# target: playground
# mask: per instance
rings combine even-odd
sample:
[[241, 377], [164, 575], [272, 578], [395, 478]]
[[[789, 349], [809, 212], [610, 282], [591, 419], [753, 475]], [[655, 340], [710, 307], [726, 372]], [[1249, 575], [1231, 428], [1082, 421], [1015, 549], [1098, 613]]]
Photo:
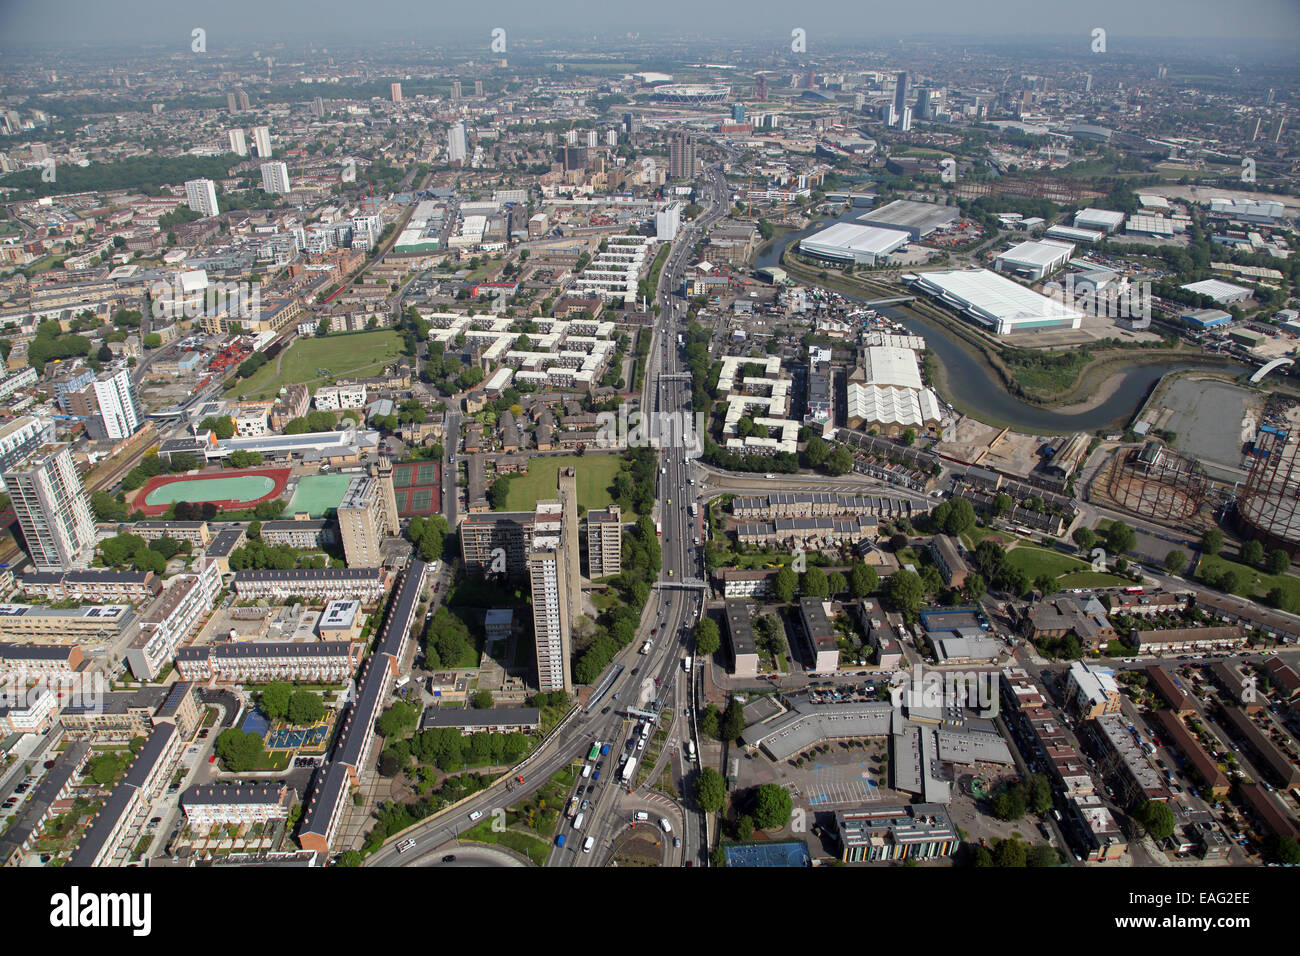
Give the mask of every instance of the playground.
[[264, 500], [273, 500], [282, 494], [291, 473], [287, 468], [265, 468], [234, 471], [216, 471], [190, 476], [161, 475], [151, 478], [137, 493], [133, 506], [151, 518], [164, 514], [174, 503], [212, 504], [222, 511], [250, 509]]

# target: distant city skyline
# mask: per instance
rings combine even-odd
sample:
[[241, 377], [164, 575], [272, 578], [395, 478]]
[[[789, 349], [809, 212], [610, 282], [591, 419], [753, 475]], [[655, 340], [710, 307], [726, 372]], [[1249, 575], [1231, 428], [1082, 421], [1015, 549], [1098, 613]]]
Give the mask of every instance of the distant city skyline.
[[112, 5], [80, 0], [56, 4], [20, 0], [0, 5], [0, 44], [10, 51], [25, 44], [58, 46], [132, 44], [176, 41], [178, 48], [188, 49], [190, 32], [197, 27], [206, 30], [209, 51], [230, 43], [286, 43], [313, 38], [347, 40], [405, 39], [417, 42], [423, 31], [430, 46], [481, 32], [486, 54], [491, 29], [501, 27], [518, 42], [554, 40], [572, 32], [574, 39], [640, 33], [641, 39], [693, 33], [751, 40], [770, 36], [774, 45], [788, 45], [791, 28], [807, 29], [809, 54], [814, 56], [822, 28], [825, 41], [919, 37], [1000, 38], [1090, 36], [1095, 27], [1107, 30], [1109, 47], [1120, 51], [1126, 41], [1197, 38], [1220, 41], [1293, 42], [1300, 34], [1300, 5], [1291, 0], [1253, 0], [1246, 15], [1236, 7], [1213, 0], [1096, 0], [1086, 5], [1045, 5], [1037, 0], [992, 0], [975, 6], [962, 0], [939, 0], [866, 10], [845, 0], [827, 0], [793, 9], [769, 0], [746, 3], [741, 18], [734, 7], [671, 0], [642, 8], [619, 8], [612, 19], [607, 8], [584, 0], [543, 5], [507, 0], [484, 12], [472, 10], [452, 19], [445, 8], [412, 0], [374, 0], [364, 5], [336, 0], [266, 4], [244, 0], [208, 5], [180, 5], [162, 0], [134, 0]]

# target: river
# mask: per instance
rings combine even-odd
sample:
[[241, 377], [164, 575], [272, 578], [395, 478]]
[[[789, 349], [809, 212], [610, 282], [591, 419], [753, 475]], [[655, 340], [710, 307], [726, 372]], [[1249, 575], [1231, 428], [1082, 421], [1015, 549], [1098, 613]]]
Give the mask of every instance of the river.
[[[894, 308], [886, 307], [877, 310], [902, 324], [910, 332], [924, 337], [931, 352], [944, 369], [949, 393], [942, 397], [967, 410], [976, 417], [1035, 432], [1072, 432], [1124, 427], [1143, 401], [1154, 383], [1169, 372], [1211, 367], [1238, 374], [1251, 370], [1245, 366], [1199, 363], [1187, 360], [1173, 361], [1166, 364], [1115, 367], [1113, 373], [1123, 377], [1104, 400], [1091, 409], [1068, 413], [1028, 403], [1008, 393], [993, 371], [945, 333], [942, 327]], [[823, 220], [810, 228], [784, 235], [755, 260], [755, 268], [779, 266], [782, 254], [788, 245], [835, 222], [852, 222], [866, 210], [853, 209], [833, 220]]]

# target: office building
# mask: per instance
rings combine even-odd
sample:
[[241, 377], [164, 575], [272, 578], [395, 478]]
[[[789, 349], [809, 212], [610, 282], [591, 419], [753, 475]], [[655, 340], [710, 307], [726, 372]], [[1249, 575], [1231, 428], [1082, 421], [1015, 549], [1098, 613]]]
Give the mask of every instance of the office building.
[[392, 477], [392, 464], [386, 460], [372, 468], [370, 475], [353, 478], [337, 510], [337, 519], [348, 568], [361, 568], [376, 567], [382, 564], [381, 543], [383, 538], [398, 533], [398, 519]]
[[32, 561], [38, 572], [88, 567], [94, 554], [95, 530], [88, 497], [74, 466], [70, 448], [66, 443], [48, 446], [36, 455], [28, 466], [5, 472], [3, 477], [5, 492], [9, 495]]
[[402, 87], [400, 82], [395, 82], [390, 85], [390, 94], [393, 104], [400, 104], [402, 101]]
[[220, 211], [214, 182], [208, 178], [185, 181], [186, 202], [189, 208], [204, 217], [209, 217], [218, 215]]
[[696, 152], [696, 139], [694, 135], [686, 132], [678, 132], [671, 135], [669, 147], [669, 179], [694, 179], [698, 168]]
[[283, 162], [261, 163], [262, 187], [267, 194], [285, 194], [290, 192], [290, 185], [287, 165]]
[[232, 129], [228, 131], [230, 151], [240, 156], [248, 156], [249, 152], [244, 131], [241, 129]]
[[449, 163], [464, 163], [467, 156], [467, 136], [464, 121], [458, 121], [451, 126], [448, 132], [448, 141], [447, 150]]
[[269, 127], [263, 126], [253, 128], [253, 133], [254, 147], [259, 158], [266, 159], [272, 157], [272, 151]]
[[606, 510], [592, 510], [587, 513], [588, 575], [592, 580], [621, 573], [621, 541], [622, 533], [621, 510], [618, 505], [611, 505]]

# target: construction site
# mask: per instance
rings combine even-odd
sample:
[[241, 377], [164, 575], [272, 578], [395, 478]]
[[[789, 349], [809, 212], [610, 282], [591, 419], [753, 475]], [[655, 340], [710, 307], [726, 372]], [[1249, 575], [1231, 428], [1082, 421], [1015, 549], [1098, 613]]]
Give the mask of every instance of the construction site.
[[1099, 504], [1108, 505], [1143, 517], [1185, 525], [1189, 522], [1212, 524], [1210, 509], [1204, 507], [1209, 497], [1210, 483], [1199, 463], [1177, 453], [1159, 441], [1152, 440], [1137, 448], [1119, 448], [1093, 481], [1089, 500]]

